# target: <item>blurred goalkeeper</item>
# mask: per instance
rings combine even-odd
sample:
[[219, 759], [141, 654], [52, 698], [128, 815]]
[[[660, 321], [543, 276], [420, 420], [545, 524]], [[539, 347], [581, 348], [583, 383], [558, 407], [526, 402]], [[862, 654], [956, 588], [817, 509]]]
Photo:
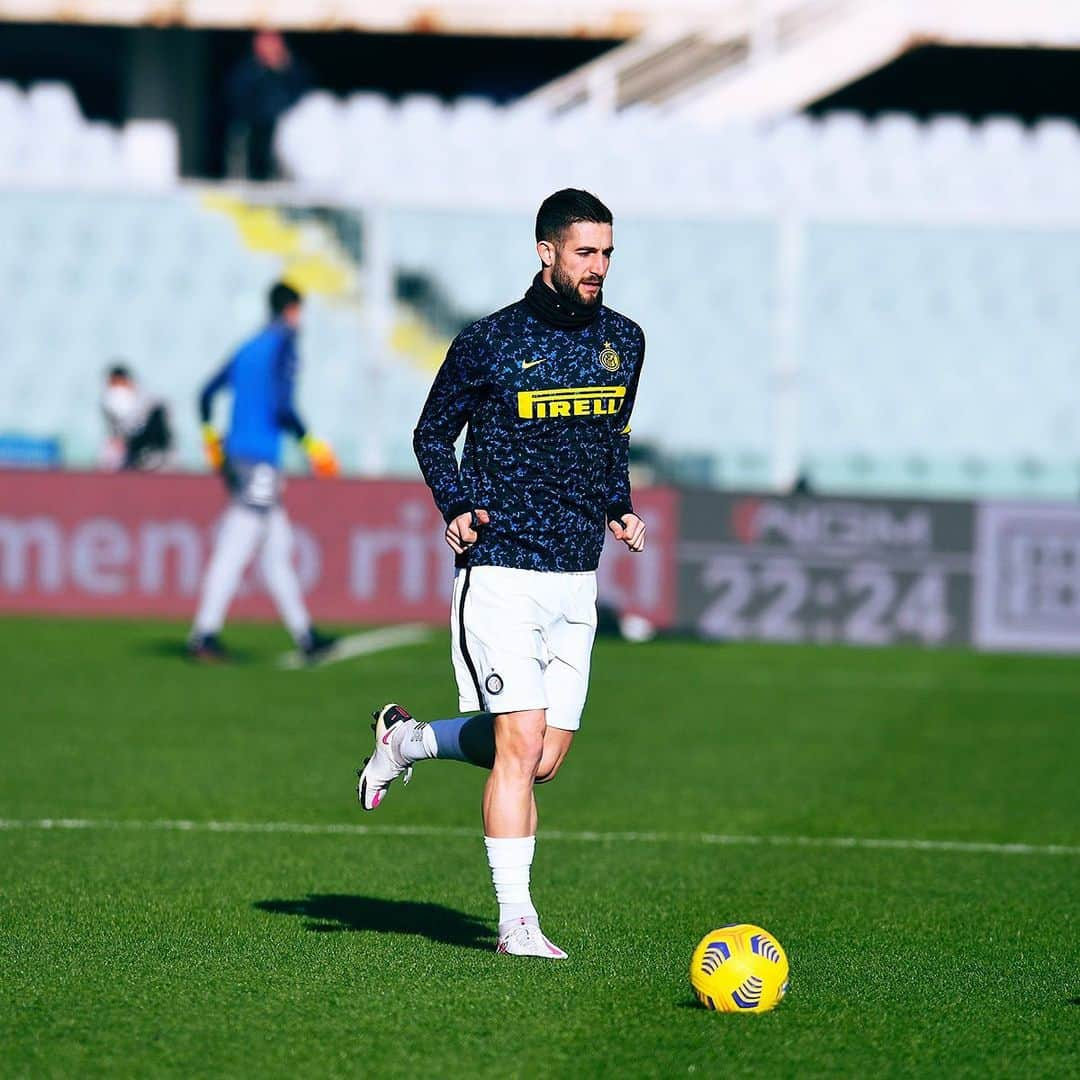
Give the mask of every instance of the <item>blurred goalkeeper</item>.
[[[202, 390], [199, 403], [205, 451], [210, 465], [222, 474], [231, 497], [203, 584], [200, 601], [188, 645], [189, 655], [198, 660], [217, 661], [227, 656], [218, 636], [243, 575], [256, 550], [261, 548], [261, 570], [283, 621], [301, 653], [312, 661], [332, 647], [334, 639], [319, 633], [312, 624], [292, 560], [293, 535], [289, 519], [281, 503], [283, 484], [280, 466], [282, 432], [292, 434], [301, 442], [316, 476], [337, 476], [339, 466], [329, 445], [309, 434], [295, 411], [293, 397], [298, 363], [296, 339], [301, 319], [302, 297], [295, 289], [279, 281], [269, 292], [271, 322], [242, 346]], [[214, 395], [227, 388], [233, 392], [231, 422], [224, 442], [211, 423]]]

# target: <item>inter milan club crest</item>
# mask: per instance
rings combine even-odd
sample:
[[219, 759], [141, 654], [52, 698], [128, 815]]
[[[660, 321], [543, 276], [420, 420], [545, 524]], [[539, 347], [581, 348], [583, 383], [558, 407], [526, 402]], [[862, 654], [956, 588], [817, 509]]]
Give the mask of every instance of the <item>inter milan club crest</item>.
[[608, 371], [614, 372], [619, 369], [621, 362], [620, 358], [610, 342], [605, 342], [604, 348], [599, 355], [599, 364]]
[[504, 689], [504, 682], [501, 676], [497, 673], [490, 673], [485, 681], [485, 687], [488, 693], [492, 695], [498, 695]]

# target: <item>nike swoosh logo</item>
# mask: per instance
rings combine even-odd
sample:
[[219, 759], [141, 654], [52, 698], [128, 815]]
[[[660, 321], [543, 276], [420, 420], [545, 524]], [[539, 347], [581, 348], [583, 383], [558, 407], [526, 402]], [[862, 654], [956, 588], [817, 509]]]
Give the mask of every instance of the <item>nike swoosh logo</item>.
[[537, 365], [545, 362], [548, 358], [543, 358], [530, 361], [522, 361], [522, 369], [526, 370]]

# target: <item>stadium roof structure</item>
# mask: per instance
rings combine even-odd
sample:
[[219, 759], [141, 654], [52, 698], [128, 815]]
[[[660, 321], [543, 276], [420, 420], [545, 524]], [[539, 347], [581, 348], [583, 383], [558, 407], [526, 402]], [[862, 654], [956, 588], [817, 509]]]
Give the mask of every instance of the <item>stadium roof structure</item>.
[[286, 30], [353, 30], [383, 33], [432, 33], [505, 36], [539, 36], [628, 39], [646, 30], [659, 19], [673, 18], [696, 24], [711, 17], [717, 6], [716, 0], [593, 0], [588, 4], [558, 0], [345, 0], [0, 0], [0, 20], [98, 23], [116, 25], [181, 26], [205, 28], [237, 28], [270, 26]]
[[584, 106], [609, 111], [647, 103], [704, 123], [765, 117], [797, 110], [890, 63], [908, 50], [927, 45], [1080, 49], [1080, 2], [1076, 0], [889, 0], [715, 0], [709, 21], [690, 22], [672, 6], [635, 38], [530, 94], [525, 102], [563, 112]]
[[588, 4], [567, 0], [361, 0], [0, 0], [0, 21], [226, 28], [274, 27], [297, 30], [353, 30], [383, 33], [417, 33], [629, 39], [642, 36], [652, 42], [690, 33], [719, 44], [753, 30], [754, 45], [775, 49], [793, 39], [808, 40], [829, 25], [853, 24], [869, 15], [924, 42], [1080, 47], [1080, 5], [1074, 0], [855, 0], [593, 0]]
[[572, 40], [622, 41], [597, 58], [527, 94], [522, 105], [562, 114], [582, 107], [611, 112], [641, 103], [705, 125], [782, 115], [804, 108], [883, 68], [910, 51], [926, 45], [1080, 49], [1080, 0], [819, 0], [595, 0], [585, 5], [576, 0], [289, 0], [0, 0], [0, 22], [37, 22], [215, 29], [269, 27], [292, 30]]

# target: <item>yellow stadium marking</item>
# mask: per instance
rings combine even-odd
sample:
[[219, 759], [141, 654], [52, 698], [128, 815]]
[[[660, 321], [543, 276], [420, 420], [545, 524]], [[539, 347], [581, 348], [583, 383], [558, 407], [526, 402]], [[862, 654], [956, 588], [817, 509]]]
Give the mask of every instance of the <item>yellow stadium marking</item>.
[[277, 207], [249, 203], [228, 194], [209, 192], [202, 196], [201, 203], [204, 209], [223, 214], [232, 219], [242, 241], [249, 250], [277, 255], [283, 260], [282, 278], [304, 293], [316, 293], [328, 296], [344, 297], [356, 290], [357, 269], [350, 258], [324, 229], [307, 224], [303, 226], [292, 221]]

